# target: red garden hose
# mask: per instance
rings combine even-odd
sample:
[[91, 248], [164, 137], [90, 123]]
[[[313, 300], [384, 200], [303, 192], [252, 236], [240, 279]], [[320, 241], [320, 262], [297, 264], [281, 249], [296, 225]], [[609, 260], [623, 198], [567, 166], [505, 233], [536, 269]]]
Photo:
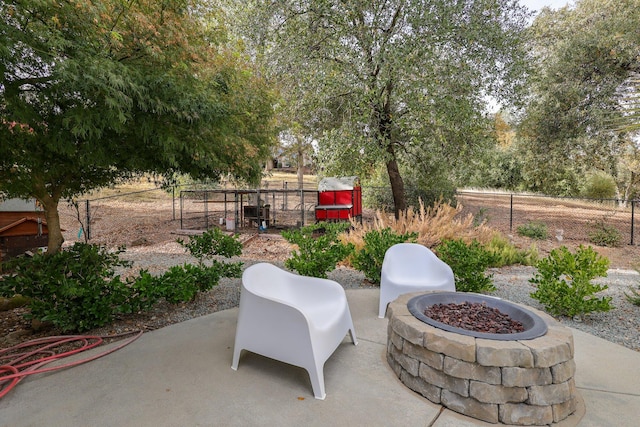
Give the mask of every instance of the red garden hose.
[[[106, 337], [85, 335], [53, 336], [28, 341], [6, 349], [0, 349], [0, 399], [4, 396], [24, 378], [29, 375], [54, 371], [75, 366], [103, 357], [124, 347], [139, 338], [144, 332], [140, 330]], [[46, 364], [96, 347], [103, 343], [104, 338], [115, 338], [130, 335], [131, 336], [113, 348], [86, 358], [49, 368], [42, 368]], [[56, 353], [55, 348], [69, 343], [79, 343], [80, 347], [72, 350]]]

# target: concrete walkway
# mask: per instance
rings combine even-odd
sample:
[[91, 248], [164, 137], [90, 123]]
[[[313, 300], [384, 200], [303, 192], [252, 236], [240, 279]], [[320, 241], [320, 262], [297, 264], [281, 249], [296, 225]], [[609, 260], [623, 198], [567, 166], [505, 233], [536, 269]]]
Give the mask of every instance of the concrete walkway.
[[[359, 344], [354, 347], [347, 338], [325, 365], [326, 401], [314, 400], [307, 371], [244, 351], [238, 371], [230, 369], [238, 309], [222, 311], [148, 333], [127, 347], [100, 359], [71, 369], [26, 378], [0, 402], [0, 426], [14, 427], [29, 426], [367, 426], [457, 427], [491, 425], [454, 413], [430, 402], [402, 385], [391, 371], [385, 359], [387, 320], [377, 318], [378, 290], [347, 290]], [[576, 383], [584, 402], [578, 412], [560, 425], [594, 427], [636, 427], [640, 421], [640, 353], [573, 329], [575, 343]]]

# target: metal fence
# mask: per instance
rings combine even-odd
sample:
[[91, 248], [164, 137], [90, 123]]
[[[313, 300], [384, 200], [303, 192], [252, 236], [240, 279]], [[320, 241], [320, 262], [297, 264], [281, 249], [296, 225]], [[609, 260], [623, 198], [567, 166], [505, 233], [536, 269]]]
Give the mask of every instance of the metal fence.
[[[228, 218], [234, 230], [257, 230], [265, 220], [267, 228], [291, 228], [315, 222], [314, 208], [317, 201], [317, 188], [297, 189], [297, 183], [265, 183], [261, 189], [234, 189], [230, 183], [227, 188], [201, 189], [182, 186], [167, 190], [158, 188], [79, 201], [73, 206], [61, 209], [61, 220], [67, 241], [96, 239], [108, 245], [119, 234], [126, 232], [134, 239], [143, 239], [146, 233], [162, 225], [177, 229], [197, 230], [221, 225], [226, 228]], [[635, 213], [639, 200], [633, 200], [625, 204], [615, 199], [596, 200], [494, 192], [458, 191], [455, 195], [456, 201], [463, 206], [463, 214], [472, 214], [478, 224], [482, 222], [506, 234], [515, 234], [521, 226], [534, 222], [544, 223], [551, 238], [557, 237], [561, 240], [590, 241], [591, 232], [604, 226], [614, 228], [621, 234], [622, 243], [635, 245], [638, 241]], [[383, 187], [363, 187], [363, 204], [369, 208], [392, 208], [391, 189]]]
[[507, 234], [517, 233], [519, 228], [531, 223], [539, 223], [545, 225], [550, 237], [560, 240], [590, 241], [597, 230], [614, 229], [618, 231], [622, 243], [634, 245], [638, 243], [637, 228], [635, 221], [635, 211], [638, 206], [638, 200], [625, 202], [617, 199], [598, 199], [568, 198], [508, 193], [492, 193], [465, 191], [457, 191], [456, 201], [464, 206], [463, 212], [472, 214], [477, 222], [484, 222], [489, 226]]
[[[600, 230], [618, 230], [621, 244], [638, 245], [638, 225], [635, 220], [635, 211], [639, 207], [640, 200], [598, 199], [574, 198], [500, 192], [466, 191], [460, 190], [445, 196], [445, 200], [451, 199], [463, 206], [463, 214], [472, 214], [476, 223], [484, 222], [489, 226], [506, 234], [517, 234], [520, 227], [533, 223], [544, 225], [550, 238], [583, 242], [590, 242], [592, 234]], [[393, 199], [390, 187], [363, 187], [363, 203], [366, 208], [393, 210]], [[418, 199], [422, 199], [428, 205], [440, 199], [439, 192], [425, 192], [407, 186], [405, 195], [410, 205], [416, 205]]]
[[123, 193], [90, 199], [80, 200], [66, 206], [59, 206], [61, 225], [67, 242], [97, 240], [104, 244], [109, 245], [118, 240], [118, 236], [124, 234], [131, 236], [132, 240], [145, 238], [149, 231], [157, 228], [161, 225], [173, 223], [177, 215], [174, 191], [170, 189], [153, 188], [146, 190]]
[[205, 229], [215, 224], [222, 225], [229, 230], [271, 228], [288, 228], [304, 226], [315, 221], [314, 207], [317, 201], [317, 191], [308, 189], [291, 190], [285, 189], [267, 189], [245, 190], [233, 189], [235, 190], [181, 190], [179, 194], [179, 216], [181, 229]]
[[224, 183], [218, 189], [198, 189], [196, 185], [177, 186], [169, 189], [157, 188], [116, 194], [77, 201], [66, 206], [60, 205], [60, 218], [66, 242], [93, 240], [110, 246], [121, 239], [123, 234], [127, 235], [127, 240], [144, 244], [144, 239], [160, 228], [175, 230], [203, 230], [215, 225], [226, 227], [229, 223], [233, 231], [256, 230], [264, 223], [265, 227], [278, 229], [298, 227], [315, 222], [314, 208], [317, 201], [317, 188], [297, 189], [298, 182], [265, 182], [262, 189], [234, 189], [232, 183]]

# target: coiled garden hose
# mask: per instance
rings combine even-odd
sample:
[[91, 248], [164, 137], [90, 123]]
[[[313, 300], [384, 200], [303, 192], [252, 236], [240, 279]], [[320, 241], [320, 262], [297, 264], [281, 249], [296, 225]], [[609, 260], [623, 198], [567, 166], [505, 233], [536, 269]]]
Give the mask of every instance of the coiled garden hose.
[[[0, 349], [0, 399], [4, 396], [28, 375], [50, 372], [75, 366], [100, 358], [116, 351], [135, 341], [142, 335], [143, 330], [107, 336], [78, 335], [58, 336], [47, 337], [31, 340], [6, 349]], [[50, 367], [44, 368], [46, 364], [92, 349], [102, 344], [105, 339], [117, 338], [132, 335], [114, 347], [86, 358]], [[56, 348], [64, 345], [80, 345], [80, 347], [56, 354]]]

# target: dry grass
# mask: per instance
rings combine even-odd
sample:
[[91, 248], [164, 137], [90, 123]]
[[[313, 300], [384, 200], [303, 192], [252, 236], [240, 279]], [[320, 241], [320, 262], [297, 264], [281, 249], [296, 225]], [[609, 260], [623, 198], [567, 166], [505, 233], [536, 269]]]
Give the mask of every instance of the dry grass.
[[[147, 174], [140, 177], [118, 184], [93, 191], [80, 197], [82, 199], [98, 199], [110, 197], [117, 197], [121, 200], [136, 202], [137, 201], [151, 201], [171, 199], [172, 195], [171, 190], [166, 191], [159, 188], [159, 183], [161, 179], [152, 175]], [[293, 173], [274, 171], [266, 175], [261, 182], [260, 188], [264, 188], [279, 189], [284, 188], [284, 183], [287, 182], [287, 187], [293, 189], [297, 188], [297, 175]], [[304, 175], [303, 180], [303, 184], [304, 188], [317, 188], [318, 180], [316, 175]], [[221, 188], [239, 188], [240, 184], [222, 180], [221, 183]]]
[[[265, 182], [269, 188], [282, 188], [285, 181], [288, 185], [288, 188], [296, 188], [297, 184], [297, 174], [288, 172], [275, 171], [271, 171], [262, 178], [262, 187], [266, 189]], [[318, 179], [316, 175], [303, 175], [303, 188], [317, 188], [318, 183]]]
[[170, 200], [172, 196], [171, 191], [166, 191], [158, 188], [158, 181], [150, 175], [144, 176], [111, 186], [105, 187], [80, 196], [78, 199], [87, 199], [91, 200], [115, 197], [120, 201], [141, 202], [153, 202], [159, 200]]
[[409, 208], [397, 221], [393, 215], [382, 211], [376, 211], [373, 222], [362, 223], [352, 220], [353, 229], [349, 233], [342, 236], [342, 241], [353, 243], [358, 250], [364, 247], [364, 235], [371, 230], [381, 230], [390, 227], [396, 234], [418, 233], [417, 242], [431, 248], [438, 246], [443, 240], [461, 239], [468, 243], [475, 239], [483, 244], [490, 242], [497, 232], [483, 224], [475, 225], [473, 216], [469, 214], [463, 217], [461, 204], [456, 207], [441, 202], [431, 207], [427, 207], [420, 201], [419, 209]]

